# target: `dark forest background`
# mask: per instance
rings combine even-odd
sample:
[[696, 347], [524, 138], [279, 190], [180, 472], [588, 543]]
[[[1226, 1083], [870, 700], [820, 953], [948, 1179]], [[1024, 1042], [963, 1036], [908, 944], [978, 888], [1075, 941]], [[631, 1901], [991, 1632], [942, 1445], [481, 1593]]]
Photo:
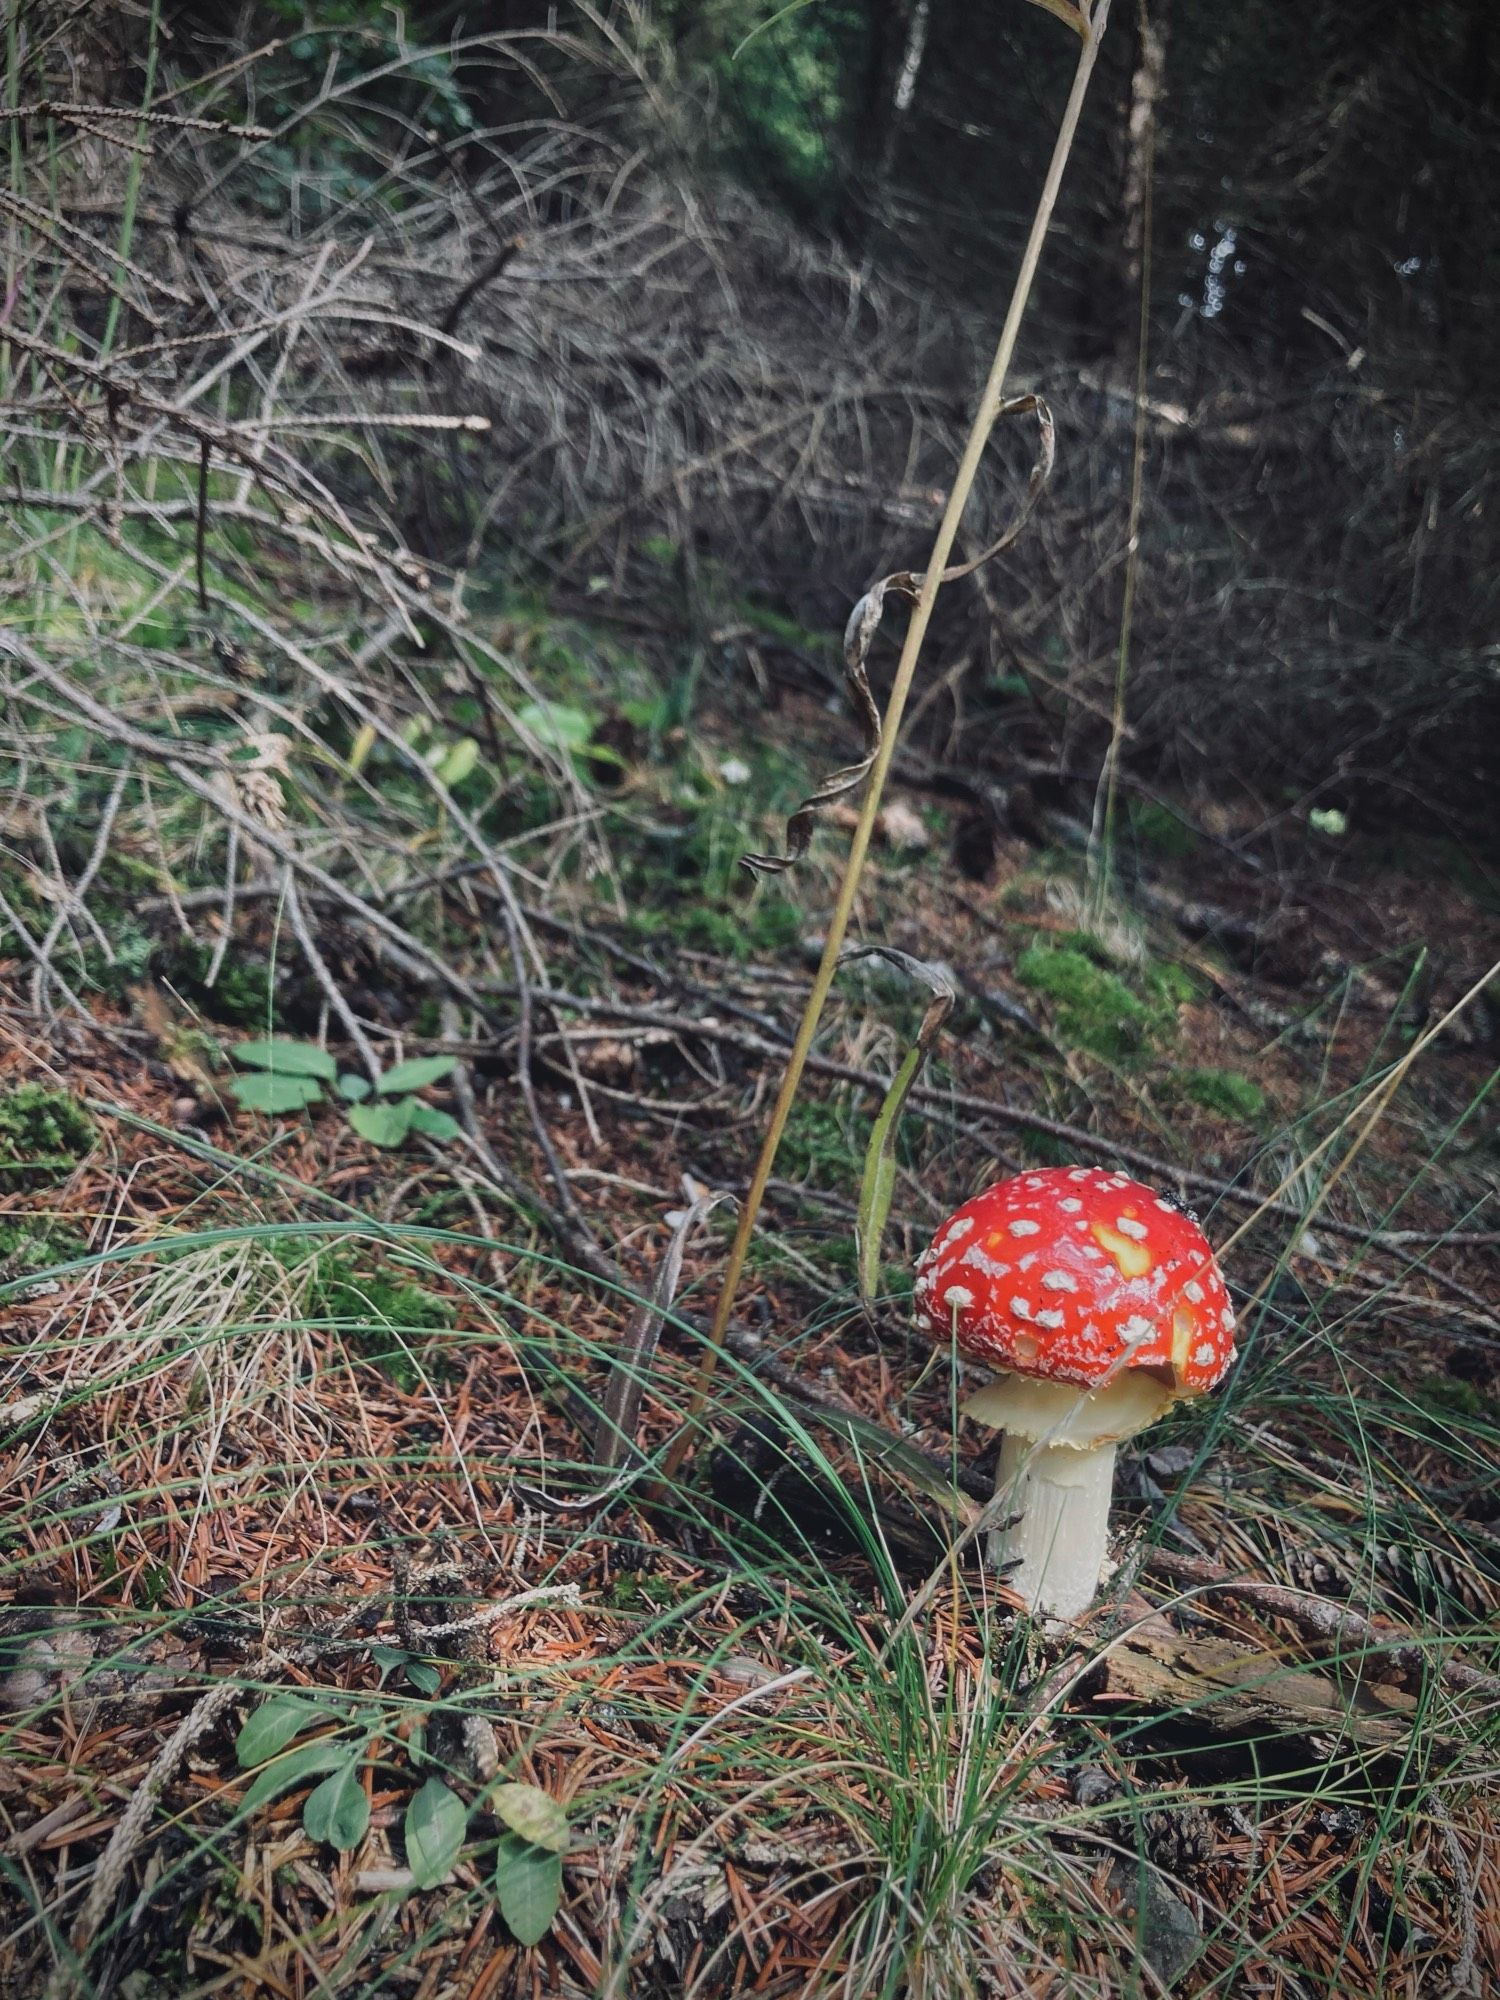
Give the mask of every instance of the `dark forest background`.
[[[1146, 291], [1145, 501], [1129, 667], [1132, 757], [1181, 783], [1213, 782], [1224, 769], [1364, 820], [1493, 833], [1497, 705], [1494, 403], [1500, 32], [1483, 0], [1361, 7], [1117, 2], [1023, 344], [1020, 373], [1057, 405], [1063, 449], [1047, 540], [1048, 631], [975, 596], [944, 607], [945, 653], [976, 649], [965, 715], [993, 721], [1032, 753], [1098, 758], [1097, 718], [1055, 688], [1107, 702], [1119, 632], [1121, 543], [1131, 471], [1142, 274]], [[596, 46], [631, 58], [591, 68], [546, 40], [558, 10], [510, 0], [486, 7], [418, 6], [403, 15], [407, 40], [456, 50], [373, 88], [331, 128], [314, 116], [299, 125], [352, 220], [390, 187], [371, 161], [391, 119], [437, 119], [445, 174], [493, 187], [492, 129], [531, 135], [560, 109], [620, 157], [640, 146], [656, 175], [725, 227], [712, 258], [745, 315], [735, 337], [717, 314], [682, 335], [675, 378], [643, 390], [681, 415], [676, 442], [689, 455], [736, 421], [743, 369], [793, 376], [808, 356], [918, 391], [927, 420], [904, 427], [874, 404], [832, 452], [832, 477], [939, 488], [1018, 256], [1072, 62], [1072, 39], [1045, 10], [1000, 0], [774, 7], [737, 0], [617, 10]], [[836, 626], [879, 562], [912, 560], [910, 521], [893, 537], [872, 508], [831, 516], [815, 491], [778, 510], [694, 506], [690, 545], [741, 567], [807, 625]], [[347, 68], [401, 44], [388, 12], [362, 3], [307, 12], [289, 1], [252, 10], [181, 8], [171, 18], [173, 58], [190, 68], [274, 34], [281, 109], [339, 52]], [[576, 228], [595, 160], [529, 192], [529, 226]], [[429, 486], [435, 517], [413, 530], [432, 552], [461, 548], [472, 521], [447, 521]], [[462, 49], [478, 30], [522, 36], [524, 62]], [[642, 395], [642, 362], [616, 350], [594, 370], [633, 369], [632, 398]], [[1026, 709], [995, 697], [1026, 678]], [[1040, 647], [1052, 687], [1026, 671]]]

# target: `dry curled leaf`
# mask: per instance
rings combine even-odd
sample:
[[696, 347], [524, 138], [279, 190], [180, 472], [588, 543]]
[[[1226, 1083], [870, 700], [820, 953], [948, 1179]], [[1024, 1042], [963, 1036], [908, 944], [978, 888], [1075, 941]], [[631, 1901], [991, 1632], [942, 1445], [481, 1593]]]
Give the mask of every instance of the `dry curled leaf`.
[[[742, 865], [755, 875], [784, 873], [806, 854], [819, 810], [856, 789], [868, 775], [882, 746], [882, 720], [867, 678], [868, 651], [883, 619], [887, 599], [893, 595], [915, 603], [927, 580], [924, 572], [900, 571], [883, 577], [856, 603], [845, 627], [844, 646], [846, 684], [865, 732], [865, 752], [858, 762], [834, 771], [799, 806], [787, 823], [787, 850], [784, 854], [760, 853], [741, 856]], [[1030, 517], [1050, 475], [1055, 457], [1055, 433], [1050, 409], [1040, 396], [1028, 395], [1001, 405], [997, 416], [1035, 414], [1039, 429], [1038, 452], [1020, 509], [1000, 535], [970, 561], [943, 569], [939, 581], [947, 584], [972, 574], [1014, 543]]]
[[1079, 4], [1077, 0], [1030, 0], [1030, 4], [1043, 8], [1070, 27], [1086, 41], [1091, 31], [1090, 13], [1086, 4]]

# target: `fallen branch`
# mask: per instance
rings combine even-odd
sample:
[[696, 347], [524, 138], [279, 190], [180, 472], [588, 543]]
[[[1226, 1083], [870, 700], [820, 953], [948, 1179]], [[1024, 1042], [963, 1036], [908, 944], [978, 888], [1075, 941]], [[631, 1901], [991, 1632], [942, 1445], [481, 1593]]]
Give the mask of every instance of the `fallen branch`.
[[[1348, 1690], [1327, 1674], [1292, 1666], [1233, 1641], [1180, 1636], [1141, 1626], [1104, 1646], [1086, 1677], [1090, 1703], [1124, 1703], [1159, 1717], [1164, 1724], [1204, 1730], [1216, 1737], [1242, 1741], [1247, 1734], [1300, 1739], [1322, 1763], [1350, 1747], [1385, 1758], [1402, 1759], [1410, 1755], [1413, 1728], [1421, 1709], [1417, 1697], [1379, 1685]], [[1459, 1742], [1424, 1730], [1423, 1746], [1446, 1762], [1462, 1753]]]
[[1378, 1665], [1390, 1668], [1389, 1678], [1417, 1686], [1435, 1664], [1444, 1682], [1453, 1689], [1500, 1698], [1500, 1678], [1439, 1653], [1394, 1627], [1382, 1625], [1330, 1600], [1284, 1586], [1240, 1578], [1207, 1559], [1156, 1548], [1144, 1555], [1143, 1568], [1149, 1573], [1208, 1597], [1224, 1597], [1294, 1623], [1308, 1636], [1338, 1649], [1340, 1655], [1371, 1671]]

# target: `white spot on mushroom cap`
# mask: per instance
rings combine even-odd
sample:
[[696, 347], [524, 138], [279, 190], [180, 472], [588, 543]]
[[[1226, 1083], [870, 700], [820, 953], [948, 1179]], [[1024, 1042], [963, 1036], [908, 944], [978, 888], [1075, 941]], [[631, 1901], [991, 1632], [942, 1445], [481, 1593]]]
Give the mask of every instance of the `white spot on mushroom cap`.
[[1157, 1330], [1150, 1320], [1140, 1315], [1131, 1315], [1120, 1328], [1120, 1339], [1128, 1346], [1137, 1346], [1152, 1338]]
[[946, 1305], [956, 1305], [962, 1308], [972, 1307], [974, 1303], [974, 1295], [968, 1288], [955, 1284], [949, 1284], [944, 1294], [942, 1302]]
[[1149, 1233], [1147, 1225], [1141, 1221], [1128, 1217], [1120, 1217], [1116, 1219], [1115, 1226], [1119, 1233], [1137, 1241], [1145, 1239]]
[[1159, 1198], [1154, 1198], [1154, 1206], [1162, 1212], [1171, 1215], [1179, 1213], [1171, 1203]]
[[1068, 1178], [1074, 1182], [1083, 1182], [1092, 1179], [1092, 1169], [1075, 1169], [1070, 1171]]
[[1010, 1300], [1010, 1309], [1016, 1318], [1028, 1321], [1031, 1317], [1031, 1306], [1025, 1298], [1020, 1296], [1013, 1296]]
[[956, 1219], [952, 1222], [934, 1247], [938, 1251], [944, 1251], [974, 1229], [976, 1219], [972, 1216], [964, 1216]]
[[1060, 1201], [1058, 1207], [1062, 1212], [1073, 1215], [1079, 1214], [1082, 1209], [1082, 1202], [1076, 1198], [1069, 1197]]
[[1236, 1324], [1235, 1316], [1231, 1307], [1225, 1305], [1220, 1314], [1220, 1324], [1224, 1331], [1233, 1333]]
[[1184, 1286], [1184, 1295], [1191, 1303], [1202, 1303], [1204, 1296], [1202, 1286], [1195, 1279]]
[[1024, 1273], [1028, 1271], [1037, 1263], [1039, 1252], [1033, 1251], [1022, 1256], [1018, 1261], [1017, 1268]]
[[1033, 1235], [1040, 1233], [1041, 1224], [1034, 1220], [1023, 1218], [1018, 1218], [1010, 1221], [1008, 1225], [1009, 1233], [1016, 1238]]
[[1037, 1323], [1052, 1329], [1059, 1329], [1065, 1324], [1065, 1314], [1060, 1310], [1053, 1309], [1041, 1311], [1036, 1315]]
[[1213, 1364], [1215, 1357], [1215, 1348], [1211, 1342], [1205, 1341], [1194, 1350], [1193, 1358], [1195, 1365], [1201, 1368], [1206, 1368]]
[[990, 1278], [997, 1279], [1009, 1274], [1012, 1266], [991, 1256], [980, 1243], [975, 1243], [962, 1253], [958, 1261], [961, 1265], [973, 1268]]
[[1054, 1291], [1076, 1292], [1078, 1287], [1076, 1278], [1070, 1273], [1062, 1270], [1048, 1270], [1043, 1276], [1041, 1281], [1044, 1288]]

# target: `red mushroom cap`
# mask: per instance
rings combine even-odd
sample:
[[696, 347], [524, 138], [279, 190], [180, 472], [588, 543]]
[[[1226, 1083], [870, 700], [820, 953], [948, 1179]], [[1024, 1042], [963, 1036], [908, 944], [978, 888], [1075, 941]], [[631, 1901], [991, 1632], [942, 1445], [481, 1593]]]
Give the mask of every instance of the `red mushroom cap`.
[[993, 1185], [968, 1201], [944, 1224], [918, 1264], [915, 1302], [938, 1338], [946, 1341], [955, 1330], [958, 1347], [970, 1358], [996, 1369], [1095, 1388], [1127, 1368], [1148, 1368], [1164, 1377], [1179, 1396], [1203, 1393], [1218, 1384], [1235, 1356], [1233, 1311], [1209, 1242], [1193, 1218], [1136, 1181], [1100, 1168], [1042, 1168]]

